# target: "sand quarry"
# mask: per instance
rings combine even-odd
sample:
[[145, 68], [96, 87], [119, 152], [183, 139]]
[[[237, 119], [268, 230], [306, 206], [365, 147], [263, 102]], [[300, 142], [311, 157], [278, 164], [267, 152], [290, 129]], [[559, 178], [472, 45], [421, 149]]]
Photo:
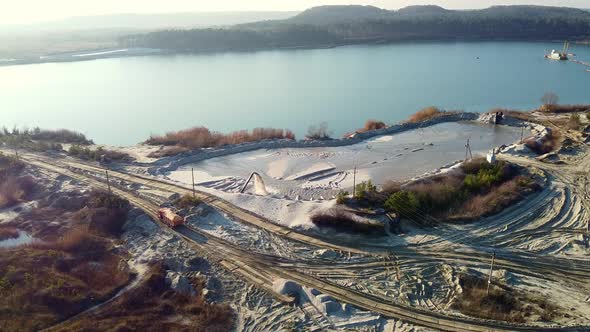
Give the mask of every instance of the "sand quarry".
[[[460, 275], [487, 276], [492, 252], [497, 252], [497, 266], [493, 275], [495, 282], [536, 299], [548, 299], [557, 307], [550, 321], [538, 315], [539, 303], [532, 301], [526, 323], [539, 327], [570, 326], [590, 326], [590, 288], [584, 279], [568, 272], [569, 268], [585, 266], [590, 249], [587, 230], [588, 212], [587, 170], [590, 165], [589, 149], [585, 144], [578, 144], [570, 152], [559, 154], [566, 166], [539, 162], [519, 143], [522, 129], [474, 122], [440, 124], [399, 134], [376, 137], [355, 145], [333, 148], [291, 148], [253, 151], [219, 157], [184, 166], [160, 176], [162, 180], [178, 183], [190, 188], [192, 168], [198, 189], [218, 196], [242, 208], [259, 214], [276, 223], [313, 234], [331, 237], [360, 248], [391, 252], [385, 256], [351, 254], [309, 246], [237, 221], [205, 204], [184, 211], [190, 226], [254, 252], [281, 258], [299, 266], [298, 271], [355, 291], [402, 305], [440, 313], [452, 317], [465, 317], [452, 306], [462, 292]], [[427, 228], [402, 219], [402, 233], [382, 236], [352, 235], [317, 229], [308, 219], [312, 212], [335, 206], [334, 197], [339, 190], [351, 190], [355, 166], [357, 181], [371, 180], [378, 185], [390, 180], [404, 180], [445, 171], [464, 158], [467, 138], [474, 154], [485, 154], [495, 147], [508, 145], [498, 157], [526, 166], [544, 180], [544, 189], [497, 215], [468, 224], [442, 225]], [[188, 291], [184, 277], [197, 274], [205, 277], [208, 301], [229, 303], [237, 314], [236, 331], [341, 330], [370, 331], [427, 331], [431, 330], [349, 305], [317, 290], [277, 277], [272, 284], [275, 291], [282, 294], [297, 294], [297, 305], [283, 305], [271, 296], [221, 269], [207, 255], [197, 252], [178, 238], [162, 230], [138, 209], [127, 223], [122, 245], [132, 254], [129, 263], [140, 274], [145, 265], [154, 260], [164, 260], [170, 268], [169, 277], [171, 284], [180, 291]], [[172, 193], [120, 180], [116, 185], [160, 204], [169, 203]], [[83, 190], [83, 184], [56, 176], [50, 178], [57, 191]], [[18, 215], [18, 209], [0, 211], [0, 222], [6, 222]], [[142, 172], [142, 164], [125, 166], [129, 172]], [[241, 189], [252, 172], [258, 173], [242, 194]]]

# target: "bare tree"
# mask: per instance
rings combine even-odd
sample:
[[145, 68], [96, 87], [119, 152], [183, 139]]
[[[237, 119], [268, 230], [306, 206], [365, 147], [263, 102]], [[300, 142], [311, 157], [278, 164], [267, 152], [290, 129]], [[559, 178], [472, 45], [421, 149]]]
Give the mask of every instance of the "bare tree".
[[541, 101], [543, 104], [544, 105], [555, 105], [557, 104], [559, 100], [559, 96], [555, 93], [551, 92], [547, 92], [542, 96]]
[[328, 127], [326, 122], [322, 122], [319, 126], [310, 126], [308, 129], [306, 136], [307, 139], [316, 139], [320, 140], [324, 139], [329, 139], [331, 134], [328, 130]]

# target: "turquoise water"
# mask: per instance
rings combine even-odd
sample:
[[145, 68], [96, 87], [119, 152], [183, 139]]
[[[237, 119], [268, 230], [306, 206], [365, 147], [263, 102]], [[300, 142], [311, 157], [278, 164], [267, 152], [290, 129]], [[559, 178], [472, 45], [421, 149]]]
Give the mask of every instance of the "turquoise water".
[[[301, 138], [309, 126], [325, 121], [335, 136], [362, 126], [366, 119], [372, 118], [396, 123], [424, 106], [435, 105], [448, 109], [483, 111], [499, 106], [521, 109], [528, 109], [538, 106], [540, 97], [547, 91], [557, 92], [563, 103], [590, 103], [590, 73], [580, 64], [550, 61], [542, 57], [548, 49], [559, 48], [561, 44], [510, 42], [479, 42], [475, 43], [411, 43], [377, 46], [355, 46], [318, 50], [274, 51], [209, 55], [174, 55], [111, 59], [82, 62], [0, 67], [0, 125], [77, 129], [100, 143], [126, 145], [143, 141], [151, 134], [161, 134], [167, 131], [202, 125], [221, 132], [262, 126], [290, 128]], [[575, 45], [572, 49], [580, 60], [590, 62], [590, 47]]]

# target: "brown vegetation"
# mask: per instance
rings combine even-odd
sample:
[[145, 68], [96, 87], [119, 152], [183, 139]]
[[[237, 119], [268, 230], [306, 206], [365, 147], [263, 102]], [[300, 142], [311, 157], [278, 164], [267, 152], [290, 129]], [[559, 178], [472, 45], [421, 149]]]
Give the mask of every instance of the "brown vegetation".
[[463, 164], [461, 168], [445, 174], [427, 178], [404, 185], [393, 182], [385, 185], [381, 193], [385, 195], [385, 203], [382, 197], [376, 199], [374, 203], [393, 211], [406, 218], [418, 221], [423, 221], [429, 224], [435, 220], [456, 221], [462, 221], [473, 220], [494, 214], [522, 199], [526, 195], [540, 188], [530, 176], [518, 175], [523, 171], [516, 166], [501, 161], [491, 166], [484, 158], [476, 158]]
[[14, 239], [19, 237], [19, 233], [17, 228], [13, 227], [0, 227], [0, 241], [6, 240], [9, 239]]
[[[0, 309], [3, 313], [0, 317], [0, 331], [40, 330], [78, 313], [111, 297], [122, 287], [127, 284], [132, 276], [123, 261], [125, 253], [114, 249], [114, 240], [127, 218], [127, 201], [121, 200], [102, 192], [93, 192], [81, 199], [52, 194], [47, 200], [41, 200], [38, 207], [22, 215], [6, 225], [13, 227], [22, 227], [38, 240], [27, 246], [10, 249], [0, 249]], [[61, 225], [56, 228], [54, 224]]]
[[228, 134], [224, 134], [216, 132], [211, 132], [208, 128], [202, 127], [196, 127], [176, 132], [170, 132], [163, 136], [152, 136], [144, 143], [151, 145], [178, 146], [182, 148], [193, 149], [216, 147], [229, 144], [235, 144], [259, 141], [269, 139], [288, 139], [295, 140], [295, 135], [290, 130], [267, 128], [258, 128], [254, 129], [250, 132], [246, 130], [238, 131]]
[[538, 315], [540, 320], [551, 321], [557, 314], [557, 310], [556, 306], [548, 302], [545, 298], [528, 296], [518, 292], [504, 285], [494, 283], [490, 286], [489, 295], [487, 292], [487, 280], [482, 276], [478, 277], [464, 274], [460, 276], [460, 281], [463, 291], [453, 304], [454, 309], [458, 310], [464, 314], [474, 317], [514, 323], [525, 323], [531, 316]]
[[83, 134], [73, 131], [65, 129], [53, 130], [45, 130], [38, 127], [32, 130], [13, 128], [11, 131], [5, 128], [0, 132], [0, 143], [13, 148], [25, 149], [38, 152], [53, 151], [62, 151], [62, 143], [84, 145], [88, 145], [92, 144], [92, 141], [86, 138]]
[[0, 208], [10, 207], [27, 199], [33, 192], [35, 188], [35, 182], [30, 176], [20, 176], [20, 174], [24, 168], [24, 164], [16, 159], [12, 157], [5, 156], [0, 153]]
[[365, 132], [382, 129], [388, 127], [384, 122], [371, 119], [370, 119], [365, 122], [365, 124], [363, 128], [358, 130], [359, 133]]
[[416, 123], [425, 121], [448, 114], [452, 114], [453, 113], [443, 111], [438, 108], [434, 106], [430, 106], [423, 109], [415, 113], [408, 118], [407, 122], [410, 123]]
[[215, 332], [230, 331], [233, 326], [233, 315], [232, 310], [228, 305], [214, 304], [208, 304], [201, 295], [201, 288], [197, 288], [198, 294], [194, 296], [177, 293], [170, 289], [165, 280], [166, 270], [160, 265], [156, 265], [149, 271], [146, 279], [136, 288], [123, 295], [98, 313], [81, 319], [63, 327], [63, 331], [77, 330], [82, 331], [162, 331], [200, 331]]
[[583, 113], [590, 111], [590, 105], [579, 104], [577, 105], [567, 105], [551, 104], [549, 105], [544, 105], [539, 109], [541, 112], [550, 113], [564, 113], [585, 112]]
[[355, 233], [383, 233], [383, 224], [376, 222], [371, 222], [368, 220], [361, 220], [350, 213], [339, 208], [331, 209], [316, 213], [311, 216], [310, 219], [317, 227], [327, 227], [339, 230], [340, 231]]
[[115, 161], [132, 161], [133, 159], [129, 154], [122, 152], [111, 150], [105, 149], [101, 147], [94, 150], [87, 147], [83, 147], [79, 145], [71, 145], [68, 151], [69, 155], [85, 160], [91, 160], [103, 162], [107, 163]]
[[517, 119], [522, 121], [529, 122], [531, 121], [531, 113], [522, 111], [514, 110], [503, 109], [497, 108], [499, 109], [494, 109], [490, 111], [495, 113], [497, 112], [501, 112], [503, 113], [505, 117], [509, 117]]
[[533, 137], [525, 140], [525, 145], [530, 149], [539, 155], [542, 155], [559, 149], [561, 145], [562, 135], [560, 131], [556, 129], [553, 129], [544, 137], [540, 139], [537, 139]]
[[202, 202], [197, 198], [195, 197], [190, 194], [185, 194], [175, 202], [175, 204], [178, 208], [182, 209], [194, 207], [200, 204]]

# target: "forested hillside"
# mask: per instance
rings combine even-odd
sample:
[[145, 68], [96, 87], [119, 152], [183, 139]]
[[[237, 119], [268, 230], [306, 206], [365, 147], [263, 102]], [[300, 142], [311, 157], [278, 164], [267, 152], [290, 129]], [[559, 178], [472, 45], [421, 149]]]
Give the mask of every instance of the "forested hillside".
[[496, 6], [481, 10], [449, 10], [436, 6], [413, 6], [394, 11], [385, 10], [369, 6], [323, 6], [309, 9], [289, 19], [257, 22], [219, 29], [168, 30], [130, 36], [121, 39], [120, 43], [126, 47], [149, 47], [185, 52], [241, 51], [280, 48], [302, 48], [325, 47], [359, 43], [381, 43], [414, 40], [579, 40], [590, 38], [590, 12], [580, 9], [556, 7], [528, 6]]

